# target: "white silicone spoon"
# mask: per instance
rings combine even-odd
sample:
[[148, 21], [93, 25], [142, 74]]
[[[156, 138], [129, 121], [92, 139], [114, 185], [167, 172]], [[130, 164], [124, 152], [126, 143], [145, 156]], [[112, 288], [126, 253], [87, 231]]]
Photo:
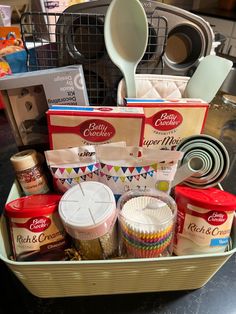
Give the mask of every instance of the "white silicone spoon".
[[105, 18], [104, 31], [105, 43], [108, 54], [113, 62], [121, 71], [124, 76], [126, 84], [127, 97], [134, 98], [136, 97], [135, 73], [138, 64], [142, 58], [146, 50], [148, 38], [148, 25], [146, 13], [141, 3], [137, 0], [113, 0], [109, 6]]
[[220, 88], [229, 73], [231, 68], [232, 68], [233, 62], [227, 59], [214, 55], [208, 55], [201, 60], [196, 70], [193, 75], [188, 82], [186, 88], [184, 92], [184, 97], [189, 98], [199, 98], [207, 102], [211, 102]]

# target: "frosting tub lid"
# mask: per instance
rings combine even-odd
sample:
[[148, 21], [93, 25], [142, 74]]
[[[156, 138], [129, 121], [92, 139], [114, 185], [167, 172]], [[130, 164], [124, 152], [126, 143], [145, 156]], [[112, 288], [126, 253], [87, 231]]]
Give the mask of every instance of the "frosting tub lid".
[[33, 195], [21, 197], [6, 204], [5, 209], [7, 216], [17, 218], [22, 218], [35, 217], [41, 215], [49, 214], [57, 210], [59, 202], [61, 198], [61, 196], [56, 194], [37, 194]]
[[236, 196], [230, 193], [216, 188], [200, 189], [196, 189], [186, 186], [175, 186], [175, 195], [177, 200], [183, 198], [190, 202], [193, 205], [203, 208], [207, 209], [211, 209], [221, 211], [229, 211], [236, 210]]

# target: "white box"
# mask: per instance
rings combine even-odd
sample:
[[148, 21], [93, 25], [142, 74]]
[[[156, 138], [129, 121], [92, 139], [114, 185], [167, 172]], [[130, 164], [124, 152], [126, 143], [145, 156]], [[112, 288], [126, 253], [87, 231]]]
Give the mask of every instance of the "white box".
[[17, 145], [19, 146], [34, 145], [43, 145], [48, 144], [48, 134], [46, 117], [45, 113], [51, 105], [75, 105], [85, 106], [89, 105], [86, 87], [84, 77], [82, 65], [74, 65], [65, 67], [14, 74], [0, 79], [0, 89], [2, 92], [4, 105], [14, 133]]

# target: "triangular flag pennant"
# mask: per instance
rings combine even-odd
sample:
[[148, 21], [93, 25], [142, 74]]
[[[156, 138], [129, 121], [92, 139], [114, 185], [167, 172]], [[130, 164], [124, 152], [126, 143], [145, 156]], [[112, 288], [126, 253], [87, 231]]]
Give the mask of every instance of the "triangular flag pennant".
[[81, 176], [81, 179], [85, 181], [86, 181], [86, 175], [82, 175], [84, 176]]
[[100, 163], [102, 169], [103, 168], [104, 168], [106, 164], [102, 163]]
[[135, 177], [134, 175], [135, 179], [139, 181], [140, 177], [140, 175], [135, 175]]
[[93, 165], [89, 165], [86, 167], [90, 170], [88, 171], [93, 171], [94, 165], [92, 164]]
[[112, 177], [113, 176], [106, 175], [107, 180], [110, 180]]
[[117, 176], [113, 176], [113, 177], [114, 182], [118, 182], [116, 181], [120, 178]]
[[80, 167], [76, 167], [75, 169], [74, 167], [74, 171], [76, 172], [77, 175], [80, 169]]
[[157, 164], [155, 163], [156, 164], [152, 164], [151, 167], [152, 168], [156, 171], [157, 169]]
[[148, 172], [150, 168], [150, 166], [145, 166], [143, 167], [146, 172]]
[[121, 167], [119, 166], [114, 166], [115, 171], [118, 172], [119, 171]]
[[149, 171], [148, 174], [152, 177], [153, 177], [154, 171]]
[[71, 173], [73, 168], [66, 168], [67, 173], [70, 174]]
[[123, 172], [124, 174], [128, 168], [129, 167], [121, 167], [121, 168]]
[[97, 168], [100, 168], [100, 163], [96, 163], [93, 165]]
[[62, 184], [64, 184], [65, 180], [66, 179], [59, 179]]
[[81, 168], [82, 173], [84, 173], [86, 169], [86, 166], [82, 167]]
[[72, 178], [69, 178], [65, 180], [70, 184], [72, 183], [73, 179]]
[[76, 177], [75, 179], [74, 177], [74, 181], [78, 182], [76, 183], [80, 182], [80, 177]]
[[95, 170], [94, 173], [94, 174], [99, 175], [99, 170]]
[[141, 174], [142, 177], [146, 179], [147, 175], [147, 173], [145, 173]]
[[107, 165], [108, 172], [109, 171], [114, 167], [111, 165]]
[[63, 174], [65, 170], [65, 168], [59, 168], [60, 173]]
[[120, 179], [122, 182], [125, 182], [126, 177], [125, 176], [121, 176]]
[[142, 169], [142, 167], [136, 167], [137, 172], [140, 173]]
[[100, 175], [101, 177], [105, 176], [105, 173], [101, 171], [100, 170]]
[[127, 176], [127, 179], [131, 182], [133, 177], [134, 176]]
[[58, 168], [54, 167], [51, 167], [51, 171], [55, 174]]
[[128, 167], [128, 168], [131, 174], [134, 170], [136, 168], [134, 167]]
[[86, 175], [90, 178], [94, 177], [93, 176], [93, 173], [89, 173]]

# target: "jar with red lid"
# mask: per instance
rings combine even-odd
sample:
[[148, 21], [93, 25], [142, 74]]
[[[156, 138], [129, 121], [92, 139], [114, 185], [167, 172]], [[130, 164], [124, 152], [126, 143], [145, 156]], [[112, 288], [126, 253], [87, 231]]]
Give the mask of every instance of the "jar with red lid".
[[13, 258], [18, 261], [28, 260], [26, 261], [41, 260], [63, 260], [65, 255], [64, 251], [68, 246], [68, 241], [66, 233], [60, 219], [58, 212], [58, 206], [61, 196], [54, 194], [39, 194], [35, 195], [21, 197], [6, 204], [5, 209], [5, 214], [7, 218], [9, 226], [13, 253]]
[[177, 205], [177, 224], [174, 247], [174, 253], [177, 255], [216, 253], [224, 252], [229, 244], [231, 231], [236, 207], [236, 196], [232, 194], [214, 187], [206, 189], [195, 189], [184, 185], [175, 187], [175, 198]]

